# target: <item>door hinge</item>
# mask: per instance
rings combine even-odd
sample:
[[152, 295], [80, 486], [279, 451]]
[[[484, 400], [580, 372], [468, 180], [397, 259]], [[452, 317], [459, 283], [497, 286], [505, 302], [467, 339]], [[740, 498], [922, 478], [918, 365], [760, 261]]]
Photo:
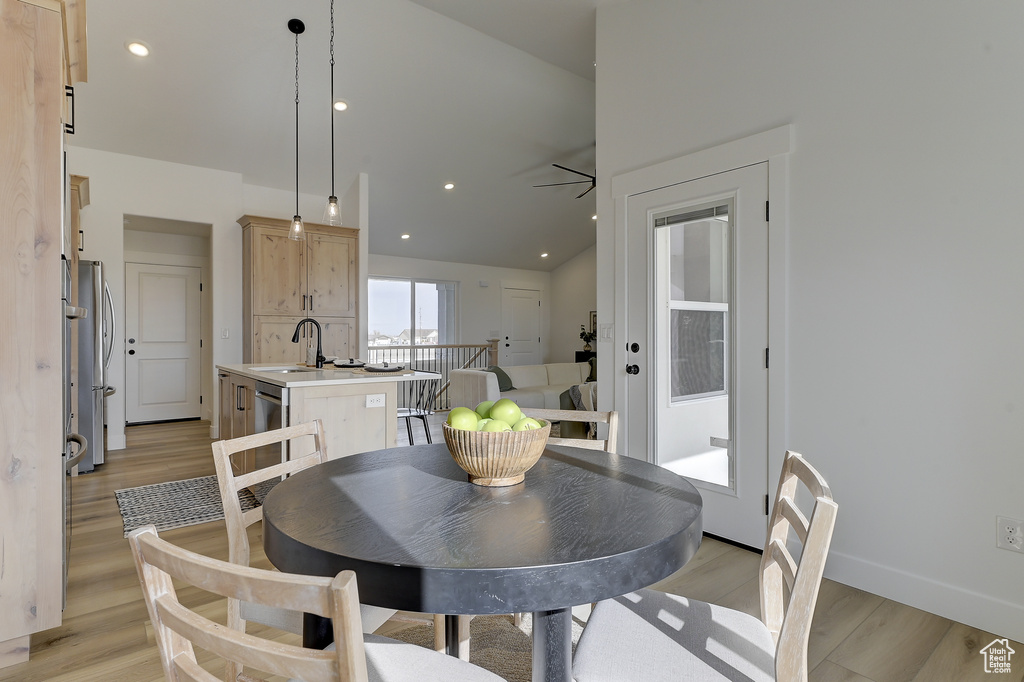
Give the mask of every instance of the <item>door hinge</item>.
[[202, 404], [203, 404], [203, 398], [202, 394], [199, 398], [199, 403]]
[[768, 516], [769, 512], [769, 495], [766, 493], [764, 496], [764, 515]]
[[769, 203], [766, 199], [765, 204], [765, 221], [768, 222], [770, 221]]
[[199, 284], [199, 288], [202, 293], [203, 290], [203, 284], [201, 281]]
[[767, 370], [769, 367], [769, 360], [770, 352], [769, 354], [770, 349], [766, 348], [764, 352], [764, 365]]
[[200, 348], [204, 347], [203, 346], [203, 341], [204, 340], [200, 339]]

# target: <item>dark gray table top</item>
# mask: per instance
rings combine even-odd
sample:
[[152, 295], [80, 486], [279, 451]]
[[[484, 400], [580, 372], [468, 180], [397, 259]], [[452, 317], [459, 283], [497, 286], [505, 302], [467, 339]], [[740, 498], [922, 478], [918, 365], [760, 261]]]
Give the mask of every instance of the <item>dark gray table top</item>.
[[356, 570], [362, 603], [426, 613], [501, 613], [551, 610], [604, 599], [652, 584], [681, 568], [699, 548], [702, 530], [700, 494], [685, 479], [663, 468], [623, 456], [570, 447], [550, 446], [521, 484], [500, 489], [472, 485], [442, 443], [386, 449], [344, 457], [301, 472], [281, 483], [267, 496], [264, 506], [264, 544], [268, 558], [283, 572], [331, 576], [344, 569]]

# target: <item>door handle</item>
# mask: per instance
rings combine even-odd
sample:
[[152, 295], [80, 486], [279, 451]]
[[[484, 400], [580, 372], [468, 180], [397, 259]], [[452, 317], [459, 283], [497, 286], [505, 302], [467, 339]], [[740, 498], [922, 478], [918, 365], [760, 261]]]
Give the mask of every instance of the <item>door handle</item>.
[[626, 373], [632, 375], [639, 374], [640, 370], [639, 366], [635, 364], [626, 365]]
[[244, 386], [238, 385], [236, 388], [236, 410], [245, 412], [244, 397]]

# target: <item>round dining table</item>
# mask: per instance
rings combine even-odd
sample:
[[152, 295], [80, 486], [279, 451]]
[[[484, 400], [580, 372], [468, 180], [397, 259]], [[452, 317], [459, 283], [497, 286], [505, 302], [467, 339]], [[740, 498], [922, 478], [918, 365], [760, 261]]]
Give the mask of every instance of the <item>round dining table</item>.
[[[473, 485], [442, 443], [391, 448], [338, 458], [289, 476], [268, 494], [263, 505], [264, 546], [267, 557], [280, 571], [332, 577], [342, 570], [355, 570], [361, 603], [399, 610], [445, 614], [449, 653], [457, 654], [459, 614], [502, 614], [528, 612], [533, 614], [533, 682], [571, 681], [571, 607], [621, 595], [652, 584], [679, 570], [698, 550], [702, 534], [702, 498], [696, 489], [678, 474], [640, 460], [596, 450], [550, 445], [522, 483], [501, 488]], [[304, 642], [315, 647], [328, 644], [307, 633]], [[318, 628], [329, 637], [330, 628]]]

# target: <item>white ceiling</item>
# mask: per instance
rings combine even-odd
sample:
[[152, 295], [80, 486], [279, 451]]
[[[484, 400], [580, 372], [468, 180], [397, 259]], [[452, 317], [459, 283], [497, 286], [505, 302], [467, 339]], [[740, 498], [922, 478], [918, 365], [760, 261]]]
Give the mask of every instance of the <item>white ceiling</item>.
[[[582, 179], [550, 166], [554, 162], [590, 173], [595, 172], [593, 59], [596, 8], [601, 0], [336, 0], [335, 95], [351, 103], [348, 112], [335, 114], [337, 191], [340, 197], [360, 171], [370, 176], [370, 253], [540, 270], [552, 269], [595, 243], [594, 192], [575, 200], [584, 185], [535, 189], [531, 185]], [[300, 178], [302, 194], [330, 194], [329, 0], [173, 0], [91, 0], [88, 7], [89, 82], [77, 87], [74, 145], [241, 173], [246, 183], [294, 191], [294, 37], [285, 26], [291, 17], [302, 19], [307, 29], [300, 37]], [[128, 54], [123, 44], [138, 39], [151, 46], [152, 55], [143, 61]], [[288, 203], [276, 217], [289, 218], [295, 205]], [[441, 188], [448, 180], [457, 185], [451, 193]], [[317, 223], [322, 216], [307, 214], [302, 217]]]

